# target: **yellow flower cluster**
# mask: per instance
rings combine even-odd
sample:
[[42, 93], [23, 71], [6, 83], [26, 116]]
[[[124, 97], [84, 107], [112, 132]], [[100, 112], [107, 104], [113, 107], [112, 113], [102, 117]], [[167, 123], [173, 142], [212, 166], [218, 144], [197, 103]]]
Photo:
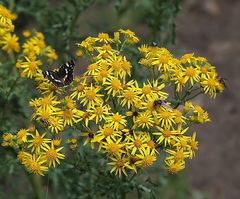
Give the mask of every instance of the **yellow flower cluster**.
[[170, 82], [174, 83], [176, 92], [180, 92], [189, 85], [192, 86], [188, 89], [202, 90], [205, 94], [208, 93], [211, 97], [215, 98], [217, 93], [224, 91], [224, 82], [223, 78], [219, 77], [214, 66], [209, 63], [206, 58], [202, 57], [195, 57], [193, 53], [191, 54], [187, 54], [183, 55], [180, 59], [176, 59], [168, 50], [164, 48], [154, 47], [150, 47], [146, 45], [142, 45], [138, 50], [143, 54], [143, 58], [138, 62], [143, 66], [149, 68], [155, 71], [163, 79]]
[[[119, 29], [112, 38], [106, 33], [101, 33], [96, 37], [88, 37], [78, 45], [76, 55], [80, 57], [85, 56], [89, 63], [86, 72], [80, 77], [75, 77], [71, 84], [62, 88], [55, 87], [52, 83], [43, 77], [42, 70], [38, 67], [42, 64], [37, 56], [47, 52], [43, 39], [43, 35], [38, 33], [28, 40], [23, 46], [26, 61], [19, 59], [17, 65], [24, 77], [34, 78], [38, 85], [39, 90], [42, 96], [30, 101], [30, 106], [34, 108], [32, 119], [43, 126], [46, 130], [39, 130], [34, 127], [19, 130], [18, 134], [4, 133], [2, 145], [14, 147], [18, 152], [18, 159], [30, 172], [42, 175], [50, 167], [60, 163], [64, 156], [60, 151], [68, 145], [71, 150], [78, 150], [79, 144], [84, 139], [83, 145], [90, 144], [91, 148], [105, 154], [112, 172], [119, 176], [128, 175], [131, 171], [136, 173], [140, 169], [151, 166], [160, 157], [165, 157], [165, 164], [170, 173], [176, 173], [185, 168], [185, 159], [193, 158], [198, 147], [198, 141], [196, 141], [196, 132], [190, 132], [189, 127], [196, 123], [204, 123], [210, 121], [207, 112], [197, 105], [193, 105], [189, 100], [201, 93], [208, 93], [213, 97], [224, 89], [224, 85], [217, 74], [215, 68], [204, 58], [188, 54], [179, 59], [175, 58], [167, 49], [149, 45], [138, 46], [138, 53], [141, 57], [138, 63], [128, 59], [128, 48], [133, 48], [139, 41], [138, 37], [130, 30]], [[133, 72], [135, 70], [146, 75], [146, 81], [138, 81]], [[167, 90], [169, 86], [175, 87], [174, 99], [170, 99]], [[69, 136], [68, 132], [73, 125], [74, 135]], [[29, 36], [26, 32], [24, 36]]]
[[[22, 77], [36, 78], [37, 74], [41, 72], [40, 66], [44, 63], [44, 60], [49, 59], [46, 61], [51, 62], [57, 59], [57, 55], [55, 51], [52, 47], [45, 44], [44, 35], [41, 33], [36, 31], [32, 33], [29, 31], [24, 31], [23, 35], [26, 39], [24, 43], [21, 46], [19, 42], [19, 37], [13, 34], [14, 30], [13, 20], [15, 20], [17, 16], [6, 8], [0, 4], [0, 47], [8, 56], [4, 55], [6, 62], [10, 63], [14, 65], [17, 56], [19, 58], [16, 63], [16, 67], [19, 71]], [[64, 158], [64, 155], [59, 152], [63, 149], [63, 147], [59, 147], [60, 143], [58, 140], [52, 140], [49, 138], [45, 138], [45, 134], [43, 133], [40, 135], [35, 127], [31, 127], [27, 129], [21, 129], [16, 134], [8, 133], [4, 133], [3, 138], [2, 146], [9, 146], [14, 148], [18, 154], [18, 158], [21, 163], [25, 165], [29, 172], [37, 174], [43, 175], [43, 171], [47, 171], [49, 167], [54, 166], [55, 168], [56, 163], [60, 163], [59, 160]]]

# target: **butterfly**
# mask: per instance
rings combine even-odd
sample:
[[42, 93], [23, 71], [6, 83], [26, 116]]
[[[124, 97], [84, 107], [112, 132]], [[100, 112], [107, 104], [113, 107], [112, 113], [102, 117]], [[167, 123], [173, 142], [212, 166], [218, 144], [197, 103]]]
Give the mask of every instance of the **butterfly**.
[[51, 81], [54, 85], [58, 87], [62, 87], [70, 84], [73, 80], [73, 72], [75, 65], [75, 64], [73, 60], [69, 60], [71, 61], [68, 61], [58, 69], [56, 71], [48, 70], [42, 72], [42, 73], [44, 77], [45, 78]]

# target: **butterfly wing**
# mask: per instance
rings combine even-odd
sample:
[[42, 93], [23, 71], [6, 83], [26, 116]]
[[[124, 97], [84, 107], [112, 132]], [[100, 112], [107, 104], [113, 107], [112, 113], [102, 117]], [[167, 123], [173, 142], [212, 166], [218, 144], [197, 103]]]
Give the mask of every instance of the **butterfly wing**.
[[71, 60], [67, 62], [61, 67], [60, 66], [59, 72], [61, 75], [65, 74], [63, 78], [63, 81], [65, 85], [66, 85], [70, 84], [73, 80], [73, 72], [75, 65], [74, 61], [72, 60]]
[[62, 83], [62, 79], [60, 78], [59, 77], [58, 71], [55, 72], [50, 70], [45, 70], [47, 71], [43, 71], [43, 74], [44, 78], [45, 78], [52, 82], [55, 86], [59, 87], [63, 87], [65, 85], [63, 81]]
[[73, 60], [67, 62], [56, 71], [54, 71], [48, 70], [43, 72], [44, 77], [50, 80], [54, 85], [58, 87], [62, 87], [69, 84], [73, 81], [73, 72], [75, 64]]

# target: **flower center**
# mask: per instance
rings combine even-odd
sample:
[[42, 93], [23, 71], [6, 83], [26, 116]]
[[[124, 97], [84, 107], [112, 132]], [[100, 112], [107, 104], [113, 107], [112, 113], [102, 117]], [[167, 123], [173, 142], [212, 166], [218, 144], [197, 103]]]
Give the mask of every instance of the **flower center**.
[[78, 93], [83, 92], [84, 88], [84, 85], [80, 84], [77, 86], [77, 92], [80, 92]]
[[110, 152], [115, 154], [116, 153], [119, 151], [119, 146], [117, 144], [113, 143], [109, 144], [109, 150]]
[[113, 115], [113, 120], [116, 122], [120, 122], [121, 120], [121, 116], [117, 114]]
[[29, 70], [31, 71], [35, 71], [37, 69], [37, 65], [35, 61], [31, 61], [30, 63], [29, 61]]
[[88, 67], [89, 72], [90, 71], [94, 71], [93, 70], [97, 69], [97, 65], [95, 64], [90, 64]]
[[95, 113], [98, 115], [102, 115], [103, 113], [103, 109], [101, 107], [97, 107], [95, 110]]
[[116, 60], [112, 62], [112, 66], [116, 72], [117, 71], [120, 69], [121, 63], [120, 61]]
[[41, 146], [43, 142], [43, 138], [40, 136], [36, 136], [34, 139], [33, 144], [36, 148], [37, 147]]
[[147, 143], [148, 146], [153, 149], [154, 147], [155, 149], [155, 143], [153, 142], [155, 141], [149, 140]]
[[212, 78], [209, 78], [207, 82], [208, 86], [211, 88], [215, 88], [216, 86], [216, 80]]
[[50, 150], [47, 152], [47, 160], [49, 161], [53, 161], [57, 159], [57, 154], [56, 150], [52, 149], [48, 149]]
[[113, 79], [115, 80], [112, 80], [111, 84], [113, 88], [118, 89], [122, 88], [121, 87], [121, 82], [117, 79]]
[[126, 163], [122, 160], [117, 160], [116, 165], [118, 168], [123, 168], [124, 167], [124, 163]]
[[104, 128], [104, 132], [103, 130], [105, 136], [109, 136], [113, 134], [113, 129], [109, 127]]
[[131, 100], [135, 98], [135, 95], [133, 91], [126, 91], [124, 95], [124, 96], [127, 100]]
[[131, 66], [129, 62], [126, 61], [122, 63], [122, 67], [125, 71], [129, 70]]
[[45, 106], [49, 105], [47, 106], [51, 105], [52, 100], [51, 99], [49, 96], [44, 97], [41, 101], [41, 104], [43, 105], [47, 105]]
[[149, 122], [149, 118], [147, 116], [143, 115], [140, 119], [141, 122], [144, 123], [148, 123]]
[[109, 35], [105, 33], [99, 33], [98, 36], [99, 39], [109, 39]]
[[94, 100], [96, 96], [96, 93], [93, 91], [88, 91], [86, 94], [86, 98], [91, 101], [92, 100]]
[[135, 140], [134, 144], [137, 148], [141, 147], [142, 143], [142, 141], [138, 139], [136, 140]]
[[101, 76], [103, 77], [107, 77], [109, 72], [106, 70], [102, 70], [100, 73]]
[[171, 135], [171, 131], [167, 129], [166, 128], [163, 132], [163, 136], [166, 137], [170, 137]]
[[174, 156], [177, 161], [179, 160], [183, 160], [184, 159], [184, 155], [182, 151], [180, 151], [176, 152], [176, 154]]
[[196, 72], [194, 68], [192, 67], [188, 67], [186, 70], [186, 75], [190, 77], [191, 77], [195, 76]]
[[166, 55], [163, 55], [159, 56], [159, 62], [162, 64], [167, 64], [169, 60], [169, 57]]
[[161, 111], [161, 116], [165, 119], [169, 118], [171, 114], [169, 111], [163, 111], [162, 113]]
[[70, 110], [65, 110], [63, 114], [66, 120], [67, 119], [72, 119], [73, 115], [73, 112]]
[[145, 85], [142, 89], [143, 94], [149, 94], [151, 91], [151, 87], [149, 85]]
[[144, 157], [143, 161], [143, 165], [146, 166], [151, 166], [153, 163], [155, 159], [155, 157], [150, 155], [148, 155]]

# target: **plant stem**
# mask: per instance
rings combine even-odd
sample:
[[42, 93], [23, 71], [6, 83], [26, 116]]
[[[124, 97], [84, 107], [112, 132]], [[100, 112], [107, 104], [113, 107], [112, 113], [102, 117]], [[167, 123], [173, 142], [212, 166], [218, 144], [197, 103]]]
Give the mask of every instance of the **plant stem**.
[[44, 199], [42, 189], [42, 185], [41, 176], [37, 175], [29, 175], [29, 178], [32, 185], [33, 191], [35, 196], [34, 199]]

